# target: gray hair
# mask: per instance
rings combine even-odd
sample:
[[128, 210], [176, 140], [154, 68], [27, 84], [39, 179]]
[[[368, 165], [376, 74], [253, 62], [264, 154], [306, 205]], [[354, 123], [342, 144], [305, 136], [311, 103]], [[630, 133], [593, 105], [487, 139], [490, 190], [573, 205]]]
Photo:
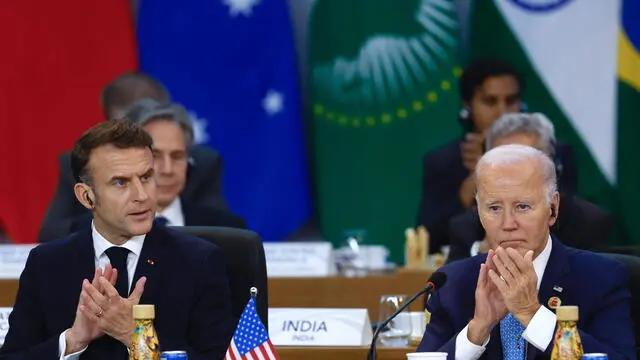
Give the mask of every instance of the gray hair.
[[544, 114], [538, 113], [511, 113], [503, 115], [494, 122], [487, 132], [485, 145], [487, 149], [492, 149], [497, 140], [511, 135], [524, 133], [534, 135], [539, 138], [539, 144], [540, 148], [545, 150], [551, 157], [555, 157], [555, 146], [556, 142], [554, 125], [551, 122]]
[[[476, 179], [478, 179], [484, 168], [501, 166], [515, 164], [529, 160], [534, 160], [538, 162], [542, 168], [544, 179], [544, 195], [546, 204], [550, 204], [554, 195], [557, 194], [557, 183], [556, 168], [554, 163], [551, 158], [541, 151], [532, 147], [523, 145], [512, 144], [508, 145], [500, 146], [490, 150], [483, 155], [478, 162], [475, 171]], [[476, 190], [476, 201], [478, 204], [478, 194]]]
[[166, 120], [171, 121], [178, 125], [184, 132], [187, 146], [189, 148], [193, 145], [194, 139], [194, 132], [191, 118], [183, 106], [173, 103], [161, 103], [151, 99], [145, 98], [134, 103], [127, 109], [125, 117], [142, 127], [151, 122], [159, 120]]

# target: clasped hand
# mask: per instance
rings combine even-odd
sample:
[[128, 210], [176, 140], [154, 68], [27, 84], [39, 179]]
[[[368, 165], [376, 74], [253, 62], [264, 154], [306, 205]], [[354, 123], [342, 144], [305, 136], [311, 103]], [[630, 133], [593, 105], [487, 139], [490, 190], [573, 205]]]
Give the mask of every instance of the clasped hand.
[[522, 257], [517, 251], [511, 248], [506, 249], [499, 247], [495, 250], [489, 250], [485, 264], [481, 264], [475, 295], [476, 302], [473, 320], [469, 324], [468, 338], [476, 344], [481, 344], [488, 336], [495, 325], [510, 311], [526, 328], [540, 306], [537, 294], [537, 277], [533, 265], [533, 251], [529, 251]]
[[142, 295], [146, 278], [140, 278], [130, 296], [126, 299], [120, 296], [114, 286], [117, 279], [117, 270], [108, 265], [103, 273], [98, 267], [95, 273], [93, 281], [84, 280], [75, 319], [72, 327], [67, 333], [66, 343], [67, 347], [66, 354], [70, 354], [78, 351], [85, 347], [93, 340], [106, 334], [118, 340], [128, 347], [134, 329], [133, 312], [133, 306], [138, 304]]

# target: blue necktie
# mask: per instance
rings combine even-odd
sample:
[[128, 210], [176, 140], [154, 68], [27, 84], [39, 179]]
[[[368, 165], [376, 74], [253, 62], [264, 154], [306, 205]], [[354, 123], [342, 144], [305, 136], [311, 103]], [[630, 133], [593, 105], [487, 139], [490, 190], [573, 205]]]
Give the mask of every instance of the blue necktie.
[[160, 225], [164, 226], [168, 225], [169, 222], [167, 218], [163, 216], [159, 215], [155, 217], [155, 221]]
[[525, 327], [509, 312], [500, 323], [500, 331], [503, 349], [503, 360], [524, 360], [526, 346], [525, 341], [521, 336], [525, 329]]

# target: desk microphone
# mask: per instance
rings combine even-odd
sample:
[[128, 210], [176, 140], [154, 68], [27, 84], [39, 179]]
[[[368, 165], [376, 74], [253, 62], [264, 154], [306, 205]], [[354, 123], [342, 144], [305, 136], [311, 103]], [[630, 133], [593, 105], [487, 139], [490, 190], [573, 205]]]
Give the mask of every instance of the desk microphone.
[[403, 311], [420, 296], [431, 292], [442, 287], [446, 283], [447, 277], [445, 273], [439, 272], [435, 272], [431, 277], [425, 287], [420, 291], [414, 295], [390, 316], [378, 325], [373, 335], [367, 358], [369, 360], [376, 360], [376, 344], [380, 331], [386, 327], [395, 317]]

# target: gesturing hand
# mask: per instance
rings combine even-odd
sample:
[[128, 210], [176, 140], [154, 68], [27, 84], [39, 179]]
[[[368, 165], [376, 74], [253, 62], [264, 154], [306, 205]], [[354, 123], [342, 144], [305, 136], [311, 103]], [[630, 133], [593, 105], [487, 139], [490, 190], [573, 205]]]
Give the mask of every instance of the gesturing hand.
[[517, 251], [511, 248], [506, 249], [498, 247], [493, 258], [495, 269], [489, 270], [489, 276], [504, 298], [504, 302], [508, 310], [526, 327], [532, 318], [540, 307], [537, 294], [537, 277], [533, 265], [533, 251], [528, 251], [523, 258]]
[[467, 133], [465, 136], [465, 141], [461, 143], [461, 153], [464, 166], [470, 171], [474, 171], [477, 163], [480, 158], [483, 154], [484, 135], [475, 133]]
[[[80, 297], [73, 325], [65, 335], [66, 347], [65, 355], [71, 354], [76, 352], [87, 346], [91, 341], [104, 335], [95, 321], [85, 315], [85, 311], [89, 305], [89, 299], [82, 290]], [[116, 284], [117, 276], [117, 270], [110, 265], [106, 265], [104, 272], [99, 268], [96, 269], [91, 285], [99, 288], [100, 279], [112, 285]], [[83, 289], [85, 284], [89, 284], [88, 280], [83, 280]]]
[[498, 289], [489, 278], [489, 273], [493, 267], [493, 258], [496, 254], [490, 249], [485, 264], [481, 264], [475, 295], [475, 305], [474, 316], [469, 324], [468, 333], [468, 337], [470, 341], [477, 345], [481, 345], [489, 335], [496, 324], [508, 313], [502, 295]]
[[88, 309], [83, 313], [88, 317], [97, 323], [101, 331], [110, 336], [129, 346], [134, 327], [133, 312], [133, 306], [138, 304], [143, 293], [146, 280], [147, 278], [143, 277], [138, 280], [132, 293], [128, 298], [122, 298], [113, 285], [104, 278], [100, 279], [99, 283], [102, 291], [90, 284], [86, 283], [83, 287], [83, 293], [87, 294], [90, 300]]

